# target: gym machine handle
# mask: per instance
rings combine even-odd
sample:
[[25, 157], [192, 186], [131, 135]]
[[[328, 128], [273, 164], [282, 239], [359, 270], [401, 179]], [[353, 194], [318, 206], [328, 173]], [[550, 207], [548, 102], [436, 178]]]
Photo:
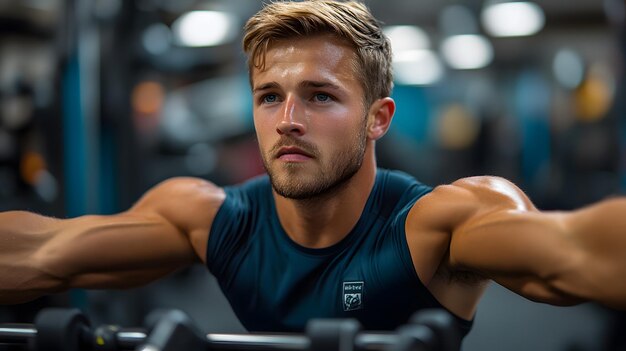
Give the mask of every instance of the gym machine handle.
[[[210, 348], [217, 350], [248, 350], [252, 351], [279, 350], [307, 350], [311, 341], [306, 335], [290, 334], [240, 334], [218, 333], [208, 333], [206, 337]], [[37, 337], [37, 330], [33, 324], [0, 324], [0, 345], [26, 345]], [[366, 333], [357, 334], [355, 341], [355, 350], [381, 350], [395, 341], [395, 333]], [[116, 343], [120, 346], [120, 350], [134, 350], [136, 346], [144, 342], [147, 336], [146, 331], [135, 328], [121, 328], [115, 333]]]
[[274, 334], [264, 333], [250, 334], [200, 333], [183, 312], [174, 310], [163, 313], [149, 332], [145, 329], [135, 328], [121, 328], [111, 325], [100, 326], [94, 330], [90, 328], [88, 320], [77, 309], [46, 309], [38, 314], [34, 324], [0, 324], [0, 345], [20, 345], [26, 349], [35, 350], [98, 351], [125, 350], [156, 351], [175, 350], [251, 351], [372, 351], [376, 350], [397, 351], [459, 351], [461, 338], [454, 333], [450, 316], [442, 311], [432, 310], [422, 311], [412, 318], [410, 323], [393, 332], [366, 332], [360, 330], [360, 324], [354, 319], [316, 319], [309, 321], [305, 334]]

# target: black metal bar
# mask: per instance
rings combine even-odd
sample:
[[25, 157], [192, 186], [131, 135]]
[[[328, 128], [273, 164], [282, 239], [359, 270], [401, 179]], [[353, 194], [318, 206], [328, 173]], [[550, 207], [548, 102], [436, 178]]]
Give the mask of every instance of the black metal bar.
[[207, 339], [211, 348], [218, 350], [247, 350], [256, 351], [277, 350], [275, 349], [283, 350], [298, 351], [307, 349], [310, 343], [309, 338], [303, 335], [273, 334], [275, 335], [267, 334], [207, 334]]
[[357, 335], [355, 339], [355, 350], [361, 350], [365, 351], [370, 350], [381, 350], [386, 348], [394, 343], [397, 339], [396, 333], [382, 333], [384, 332], [377, 333], [371, 332], [373, 333], [362, 333]]
[[[241, 350], [254, 351], [271, 351], [276, 350], [303, 351], [308, 349], [311, 340], [304, 334], [241, 334], [211, 333], [206, 335], [209, 346], [212, 350], [229, 351]], [[15, 345], [26, 344], [32, 339], [36, 338], [37, 331], [32, 324], [0, 324], [0, 345]], [[394, 343], [396, 336], [392, 333], [382, 333], [362, 332], [355, 337], [355, 350], [368, 351], [381, 350]], [[116, 335], [118, 346], [124, 350], [132, 350], [145, 341], [147, 335], [145, 331], [138, 329], [121, 329]]]
[[147, 336], [146, 332], [134, 330], [121, 330], [116, 333], [117, 344], [119, 345], [121, 349], [126, 350], [134, 350], [139, 344], [143, 343]]
[[2, 324], [0, 327], [0, 345], [7, 344], [26, 344], [30, 339], [34, 339], [37, 335], [37, 331], [32, 324]]

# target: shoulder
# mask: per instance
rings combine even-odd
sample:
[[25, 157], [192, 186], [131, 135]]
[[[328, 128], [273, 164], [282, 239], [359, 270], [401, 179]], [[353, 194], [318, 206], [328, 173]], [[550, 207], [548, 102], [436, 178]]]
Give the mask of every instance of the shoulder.
[[432, 254], [429, 262], [440, 262], [441, 258], [449, 248], [454, 233], [463, 228], [474, 223], [489, 214], [503, 211], [519, 209], [526, 210], [534, 209], [533, 205], [523, 191], [510, 181], [500, 177], [488, 176], [479, 176], [460, 179], [452, 183], [438, 186], [415, 203], [409, 211], [405, 224], [407, 240], [412, 251], [419, 251], [419, 255], [425, 255], [424, 247], [430, 248]]
[[512, 182], [504, 178], [495, 176], [473, 176], [457, 180], [450, 184], [442, 185], [436, 187], [433, 192], [441, 200], [457, 199], [476, 200], [489, 203], [512, 202], [526, 202], [526, 197], [521, 189]]
[[[460, 179], [449, 184], [439, 185], [415, 203], [410, 210], [405, 224], [407, 239], [413, 258], [416, 270], [424, 282], [428, 284], [437, 271], [440, 276], [452, 276], [458, 278], [458, 271], [452, 271], [448, 264], [448, 255], [453, 237], [453, 233], [490, 213], [511, 209], [534, 207], [523, 191], [510, 181], [500, 177], [490, 176], [479, 176]], [[482, 281], [481, 277], [471, 276], [471, 281]]]
[[413, 206], [409, 218], [414, 223], [426, 223], [434, 225], [449, 232], [467, 220], [483, 213], [504, 209], [534, 209], [533, 205], [524, 192], [512, 182], [504, 178], [493, 176], [477, 176], [460, 179], [449, 184], [441, 185], [436, 187]]
[[224, 190], [211, 182], [200, 178], [182, 177], [174, 177], [166, 180], [158, 184], [145, 193], [142, 197], [132, 208], [139, 209], [147, 207], [156, 209], [165, 208], [169, 206], [187, 204], [185, 208], [192, 204], [196, 204], [201, 203], [209, 206], [214, 205], [219, 206], [223, 201], [225, 197]]
[[504, 178], [495, 176], [476, 176], [474, 177], [462, 178], [452, 183], [449, 187], [456, 189], [459, 195], [462, 193], [475, 199], [489, 204], [504, 205], [511, 205], [515, 207], [522, 205], [531, 205], [530, 201], [521, 189], [512, 182]]
[[186, 233], [190, 233], [197, 229], [204, 229], [209, 228], [216, 213], [226, 197], [224, 190], [211, 182], [199, 178], [183, 177], [176, 177], [164, 181], [158, 184], [145, 193], [141, 198], [129, 211], [155, 215], [162, 218]]

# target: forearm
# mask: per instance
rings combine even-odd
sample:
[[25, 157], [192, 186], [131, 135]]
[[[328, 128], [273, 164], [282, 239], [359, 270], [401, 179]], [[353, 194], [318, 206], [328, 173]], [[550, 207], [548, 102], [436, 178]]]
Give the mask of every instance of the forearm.
[[[613, 307], [626, 310], [626, 198], [611, 199], [571, 212], [542, 212], [536, 209], [522, 191], [509, 182], [494, 177], [480, 177], [458, 181], [450, 188], [444, 188], [440, 193], [444, 206], [438, 208], [438, 212], [445, 213], [447, 217], [460, 218], [453, 226], [449, 252], [450, 265], [455, 269], [474, 272], [492, 279], [515, 292], [532, 300], [561, 305], [566, 305], [591, 300]], [[464, 206], [449, 207], [450, 203]]]
[[0, 212], [0, 303], [18, 303], [33, 299], [39, 296], [61, 290], [65, 283], [62, 278], [52, 275], [44, 269], [41, 258], [39, 249], [53, 237], [57, 220], [31, 213], [19, 211]]
[[72, 278], [72, 286], [85, 287], [100, 286], [101, 282], [92, 282], [84, 277], [110, 277], [109, 282], [116, 286], [119, 282], [113, 281], [115, 277], [124, 280], [129, 272], [144, 272], [151, 276], [155, 270], [164, 271], [171, 271], [194, 262], [195, 256], [188, 240], [184, 234], [170, 224], [166, 223], [157, 216], [125, 212], [111, 216], [84, 216], [64, 221], [63, 235], [51, 240], [42, 251], [49, 268], [57, 275]]
[[454, 234], [450, 249], [452, 263], [458, 268], [477, 272], [532, 300], [559, 305], [567, 305], [590, 300], [596, 301], [615, 308], [626, 309], [626, 200], [609, 200], [572, 212], [549, 212], [510, 210], [494, 212], [478, 218]]
[[[526, 237], [525, 244], [519, 245], [522, 250], [511, 262], [528, 262], [520, 265], [525, 267], [518, 276], [497, 277], [504, 285], [534, 300], [560, 305], [567, 305], [587, 301], [595, 301], [614, 308], [626, 309], [626, 199], [611, 199], [571, 212], [537, 212], [521, 213], [524, 225], [512, 226], [509, 231], [511, 243], [515, 243], [515, 237]], [[507, 255], [512, 250], [506, 250]]]
[[580, 251], [580, 258], [577, 270], [565, 275], [561, 283], [563, 289], [572, 290], [577, 295], [600, 302], [614, 308], [626, 309], [626, 198], [613, 198], [570, 213], [564, 216], [564, 222], [572, 240]]
[[109, 216], [85, 216], [63, 220], [58, 220], [24, 212], [9, 212], [0, 214], [0, 303], [14, 303], [71, 288], [115, 288], [135, 286], [146, 283], [194, 261], [196, 257], [185, 234], [157, 215], [126, 212]]

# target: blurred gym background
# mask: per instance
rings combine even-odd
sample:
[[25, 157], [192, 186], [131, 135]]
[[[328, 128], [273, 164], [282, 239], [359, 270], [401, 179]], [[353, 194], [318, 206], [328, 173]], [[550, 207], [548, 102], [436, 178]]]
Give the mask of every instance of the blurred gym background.
[[[259, 0], [0, 0], [0, 210], [28, 210], [55, 217], [72, 217], [90, 213], [112, 213], [126, 209], [150, 187], [171, 176], [198, 176], [222, 185], [240, 182], [263, 171], [255, 144], [245, 58], [240, 47], [241, 29], [247, 18], [262, 7]], [[625, 2], [621, 0], [545, 0], [533, 2], [467, 0], [366, 0], [375, 15], [384, 22], [394, 47], [396, 84], [393, 95], [399, 106], [391, 131], [378, 145], [380, 167], [403, 169], [432, 186], [466, 176], [486, 174], [505, 176], [523, 188], [541, 209], [570, 209], [626, 191], [626, 109], [624, 97]], [[464, 350], [624, 350], [624, 315], [590, 303], [565, 309], [531, 303], [493, 284], [480, 306], [474, 329], [465, 342]], [[205, 331], [242, 331], [215, 283], [203, 267], [193, 267], [141, 289], [125, 291], [73, 291], [22, 305], [0, 307], [0, 322], [31, 322], [37, 310], [45, 306], [76, 306], [88, 312], [93, 324], [141, 325], [144, 315], [156, 307], [178, 307], [188, 312]]]

